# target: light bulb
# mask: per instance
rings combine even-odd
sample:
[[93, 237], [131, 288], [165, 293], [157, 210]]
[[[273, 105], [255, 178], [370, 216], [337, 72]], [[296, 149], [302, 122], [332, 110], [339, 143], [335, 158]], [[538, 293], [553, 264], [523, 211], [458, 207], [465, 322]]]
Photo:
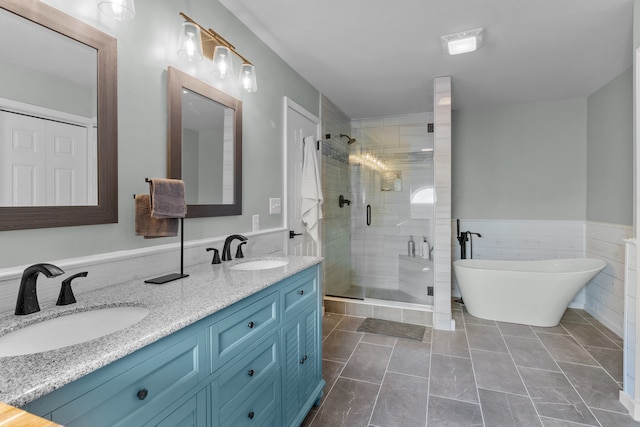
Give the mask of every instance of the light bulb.
[[255, 70], [255, 66], [246, 63], [242, 65], [240, 75], [239, 74], [238, 86], [243, 90], [249, 93], [257, 91], [257, 86]]
[[188, 22], [184, 22], [182, 25], [182, 29], [180, 35], [178, 55], [179, 56], [190, 61], [195, 61], [203, 59], [200, 29], [195, 24]]
[[231, 52], [229, 48], [225, 46], [216, 46], [214, 51], [213, 62], [212, 74], [224, 80], [228, 76], [233, 74], [233, 69]]
[[98, 0], [98, 7], [101, 12], [117, 20], [125, 21], [134, 19], [135, 15], [135, 9], [134, 0]]

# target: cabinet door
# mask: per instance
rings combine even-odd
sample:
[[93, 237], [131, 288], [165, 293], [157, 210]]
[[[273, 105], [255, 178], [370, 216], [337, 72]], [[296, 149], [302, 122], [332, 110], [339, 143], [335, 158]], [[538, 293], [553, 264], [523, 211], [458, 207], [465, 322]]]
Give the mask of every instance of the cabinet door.
[[297, 318], [286, 325], [283, 331], [283, 351], [284, 355], [283, 374], [283, 415], [285, 419], [285, 425], [288, 425], [294, 420], [317, 387], [321, 377], [319, 345], [318, 312], [315, 304], [305, 309]]
[[319, 341], [318, 312], [315, 306], [312, 306], [301, 315], [301, 343], [302, 341], [300, 360], [300, 391], [302, 395], [302, 402], [304, 402], [309, 398], [316, 388], [321, 377], [321, 358], [319, 350]]
[[289, 425], [296, 415], [299, 410], [302, 401], [299, 383], [300, 357], [301, 352], [300, 345], [300, 330], [302, 326], [298, 318], [285, 324], [283, 331], [283, 360], [282, 364], [283, 382], [283, 396], [282, 401], [283, 409], [284, 425]]
[[160, 415], [150, 422], [144, 425], [144, 427], [207, 427], [207, 400], [206, 389], [203, 389], [197, 394], [175, 409], [171, 408], [164, 413]]
[[68, 427], [103, 426], [123, 426], [140, 425], [153, 417], [197, 385], [199, 372], [204, 370], [205, 331], [200, 334], [193, 335], [157, 354], [145, 361], [123, 372], [111, 365], [103, 372], [96, 375], [109, 377], [110, 372], [121, 373], [86, 393], [53, 411], [53, 420]]

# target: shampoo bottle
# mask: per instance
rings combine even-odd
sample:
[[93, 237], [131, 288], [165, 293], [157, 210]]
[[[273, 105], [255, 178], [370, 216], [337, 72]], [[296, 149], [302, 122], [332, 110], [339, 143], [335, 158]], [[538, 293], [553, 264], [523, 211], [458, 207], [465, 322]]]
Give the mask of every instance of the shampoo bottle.
[[427, 240], [426, 236], [423, 236], [420, 248], [420, 252], [422, 257], [428, 259], [430, 259], [430, 248], [429, 243]]
[[415, 243], [413, 239], [412, 235], [411, 235], [408, 242], [408, 255], [411, 256], [415, 256]]

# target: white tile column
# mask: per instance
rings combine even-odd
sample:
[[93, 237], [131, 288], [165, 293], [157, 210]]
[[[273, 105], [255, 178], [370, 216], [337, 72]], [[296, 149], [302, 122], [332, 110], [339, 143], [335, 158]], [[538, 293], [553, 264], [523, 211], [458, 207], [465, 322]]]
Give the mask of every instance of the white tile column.
[[455, 324], [451, 315], [451, 76], [434, 78], [434, 179], [436, 196], [435, 209], [434, 240], [434, 310], [433, 327], [442, 330], [455, 330]]

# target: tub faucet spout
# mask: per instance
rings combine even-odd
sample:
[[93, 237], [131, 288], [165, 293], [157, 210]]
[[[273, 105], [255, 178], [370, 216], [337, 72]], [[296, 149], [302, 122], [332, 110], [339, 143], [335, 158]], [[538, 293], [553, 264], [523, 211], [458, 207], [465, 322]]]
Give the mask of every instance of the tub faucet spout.
[[40, 311], [36, 289], [36, 282], [38, 274], [42, 273], [49, 278], [58, 276], [64, 273], [64, 271], [53, 264], [39, 263], [26, 268], [23, 273], [20, 285], [18, 297], [15, 312], [16, 315], [26, 315]]
[[230, 253], [231, 242], [236, 239], [237, 239], [245, 243], [248, 239], [244, 236], [237, 234], [233, 235], [231, 235], [226, 238], [224, 243], [223, 250], [222, 261], [228, 261], [232, 260], [231, 251]]

